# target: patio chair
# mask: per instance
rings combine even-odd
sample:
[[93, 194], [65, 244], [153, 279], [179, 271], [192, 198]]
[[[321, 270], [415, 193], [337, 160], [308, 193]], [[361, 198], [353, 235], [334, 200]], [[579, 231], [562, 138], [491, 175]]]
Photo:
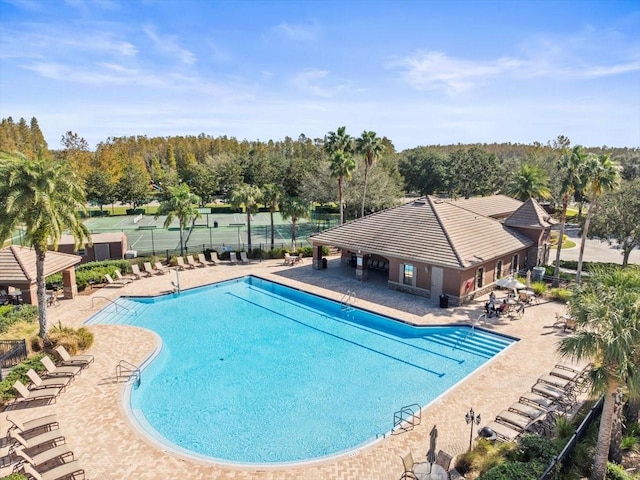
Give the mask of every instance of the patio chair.
[[215, 264], [215, 262], [207, 260], [204, 254], [203, 253], [199, 253], [198, 255], [198, 259], [200, 263], [203, 266], [214, 266]]
[[240, 262], [244, 264], [250, 263], [250, 261], [247, 256], [247, 254], [245, 251], [241, 251], [240, 254]]
[[67, 366], [71, 365], [72, 366], [76, 365], [79, 366], [84, 367], [93, 362], [94, 360], [94, 356], [89, 354], [75, 355], [70, 355], [66, 349], [63, 345], [59, 345], [54, 349], [60, 356], [62, 360], [62, 365]]
[[44, 429], [51, 430], [60, 426], [57, 420], [57, 416], [54, 414], [47, 415], [23, 422], [14, 417], [8, 413], [6, 419], [12, 424], [8, 431], [17, 430], [23, 434], [31, 434], [34, 430]]
[[163, 275], [169, 272], [169, 268], [168, 270], [165, 266], [163, 266], [161, 262], [158, 261], [154, 263], [154, 270], [155, 274], [159, 275]]
[[292, 258], [289, 253], [285, 253], [284, 256], [283, 265], [291, 265], [292, 263]]
[[20, 396], [19, 401], [51, 400], [55, 401], [61, 390], [60, 388], [53, 388], [53, 387], [36, 390], [29, 390], [20, 380], [16, 380], [16, 381], [13, 385], [13, 387], [17, 392]]
[[35, 454], [29, 455], [22, 446], [15, 448], [14, 452], [16, 456], [20, 457], [22, 460], [18, 465], [18, 467], [26, 462], [37, 470], [41, 470], [44, 464], [55, 461], [54, 463], [60, 464], [63, 463], [70, 463], [70, 461], [74, 461], [74, 455], [67, 444], [62, 444]]
[[132, 264], [131, 267], [133, 276], [137, 279], [139, 279], [143, 277], [144, 276], [149, 278], [150, 274], [146, 272], [141, 272], [138, 264]]
[[81, 372], [82, 368], [81, 366], [56, 366], [51, 359], [51, 358], [45, 355], [41, 358], [41, 362], [45, 367], [47, 371], [47, 376], [66, 376], [73, 377]]
[[218, 256], [217, 251], [213, 250], [210, 253], [210, 258], [214, 265], [216, 265], [221, 262], [220, 261]]
[[104, 277], [106, 281], [106, 286], [109, 287], [115, 287], [120, 288], [124, 287], [127, 283], [116, 281], [114, 281], [112, 277], [108, 274], [105, 274]]
[[[26, 463], [22, 466], [25, 472], [36, 480], [57, 480], [71, 477], [75, 480], [80, 478], [84, 479], [85, 475], [84, 470], [79, 465], [77, 459], [68, 463], [62, 464], [44, 472], [40, 473], [28, 463]], [[82, 474], [82, 477], [77, 476]]]
[[536, 416], [532, 418], [523, 414], [522, 414], [508, 410], [504, 410], [496, 416], [496, 422], [502, 423], [512, 428], [523, 430], [527, 429], [531, 424], [534, 421], [540, 418], [545, 415], [545, 412], [541, 411]]
[[413, 457], [410, 450], [401, 456], [404, 468], [404, 478], [415, 480], [419, 480], [423, 478], [428, 478], [430, 471], [430, 464], [427, 462], [414, 462]]
[[205, 265], [197, 263], [192, 255], [187, 255], [187, 264], [193, 269], [199, 267], [204, 267]]
[[59, 305], [59, 301], [58, 299], [57, 292], [53, 290], [46, 290], [45, 293], [46, 303], [48, 307], [51, 307]]
[[195, 267], [184, 263], [184, 260], [182, 256], [177, 256], [176, 259], [179, 271], [180, 270], [184, 270], [188, 268], [191, 269]]
[[559, 389], [566, 390], [574, 385], [573, 381], [554, 375], [549, 374], [545, 374], [538, 378], [538, 382], [548, 384]]
[[118, 281], [124, 283], [132, 283], [134, 280], [134, 278], [127, 276], [123, 276], [119, 269], [115, 269], [114, 272], [115, 278], [116, 276], [116, 281]]
[[299, 253], [297, 256], [293, 257], [293, 262], [294, 264], [303, 263], [303, 253]]
[[238, 259], [237, 255], [235, 251], [230, 251], [229, 253], [230, 257], [229, 259], [231, 264], [236, 265], [238, 264]]
[[534, 419], [548, 411], [548, 409], [538, 404], [537, 405], [527, 402], [520, 402], [520, 401], [511, 405], [508, 409], [508, 411], [513, 412], [517, 414], [525, 416], [531, 419]]
[[150, 262], [144, 262], [143, 265], [143, 269], [147, 276], [150, 277], [155, 275], [159, 275], [160, 273], [154, 270]]
[[9, 432], [9, 436], [15, 445], [19, 444], [27, 450], [36, 449], [36, 448], [40, 449], [48, 445], [53, 447], [66, 443], [65, 438], [60, 429], [56, 429], [47, 431], [31, 437], [27, 438], [21, 433], [15, 430]]
[[52, 377], [43, 379], [32, 369], [27, 370], [27, 375], [30, 379], [33, 385], [32, 390], [48, 388], [57, 387], [63, 390], [67, 386], [71, 379], [71, 377]]
[[496, 440], [500, 441], [504, 443], [509, 443], [514, 441], [522, 434], [522, 430], [517, 429], [496, 421], [493, 421], [489, 423], [483, 428], [487, 428], [494, 432], [496, 436]]
[[450, 470], [451, 464], [453, 457], [449, 454], [443, 451], [444, 450], [439, 450], [436, 459], [435, 463], [441, 467], [446, 471], [448, 479], [451, 479], [451, 475]]

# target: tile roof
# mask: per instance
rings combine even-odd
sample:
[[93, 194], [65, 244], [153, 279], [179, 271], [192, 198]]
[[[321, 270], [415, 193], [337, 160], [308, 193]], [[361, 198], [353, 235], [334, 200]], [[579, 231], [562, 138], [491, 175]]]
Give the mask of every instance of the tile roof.
[[458, 202], [429, 196], [404, 205], [388, 209], [321, 232], [311, 236], [312, 242], [337, 246], [354, 251], [360, 250], [368, 253], [397, 258], [414, 259], [421, 262], [442, 266], [463, 269], [499, 256], [531, 246], [532, 241], [516, 231], [502, 225], [499, 221], [460, 207]]
[[[0, 284], [7, 285], [11, 285], [14, 283], [28, 283], [35, 282], [36, 278], [36, 254], [34, 249], [13, 245], [0, 250]], [[83, 257], [52, 251], [47, 251], [44, 266], [44, 272], [45, 276], [61, 271], [80, 262]]]
[[480, 197], [445, 199], [448, 201], [473, 212], [484, 216], [498, 218], [505, 217], [511, 214], [521, 206], [522, 202], [514, 198], [503, 195], [489, 195], [491, 196]]
[[531, 198], [525, 202], [503, 222], [504, 224], [509, 226], [541, 229], [550, 227], [558, 222], [550, 216], [538, 202], [532, 198]]

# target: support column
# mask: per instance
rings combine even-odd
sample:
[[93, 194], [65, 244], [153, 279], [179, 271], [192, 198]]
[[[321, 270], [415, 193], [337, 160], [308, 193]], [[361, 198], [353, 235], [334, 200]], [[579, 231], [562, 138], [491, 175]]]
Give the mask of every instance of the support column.
[[356, 268], [355, 275], [356, 273], [356, 279], [363, 281], [368, 279], [368, 271], [366, 268], [366, 263], [364, 257], [366, 256], [358, 252], [356, 255]]
[[62, 271], [63, 287], [64, 298], [71, 299], [78, 295], [78, 291], [76, 282], [75, 269], [71, 267]]
[[322, 259], [323, 261], [322, 252], [322, 246], [314, 245], [313, 248], [313, 269], [320, 270], [323, 268], [323, 264]]

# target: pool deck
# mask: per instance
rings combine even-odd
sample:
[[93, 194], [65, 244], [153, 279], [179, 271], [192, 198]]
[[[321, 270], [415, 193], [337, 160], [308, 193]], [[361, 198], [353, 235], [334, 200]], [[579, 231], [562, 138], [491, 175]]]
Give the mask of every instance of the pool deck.
[[[469, 445], [470, 428], [465, 422], [465, 414], [471, 408], [482, 415], [481, 427], [514, 402], [535, 383], [538, 377], [549, 372], [559, 360], [555, 351], [556, 344], [565, 334], [559, 328], [552, 328], [556, 312], [564, 313], [564, 305], [554, 302], [544, 302], [528, 308], [522, 319], [492, 318], [483, 328], [522, 339], [422, 410], [422, 424], [409, 432], [389, 436], [369, 446], [342, 456], [301, 466], [271, 467], [234, 466], [202, 462], [168, 452], [150, 441], [135, 430], [124, 413], [121, 403], [124, 382], [115, 380], [115, 366], [121, 358], [137, 365], [142, 363], [156, 347], [156, 336], [143, 329], [128, 326], [94, 325], [87, 326], [95, 335], [95, 343], [89, 351], [96, 359], [59, 397], [55, 404], [12, 409], [12, 415], [23, 420], [53, 413], [58, 415], [62, 431], [90, 480], [150, 479], [230, 479], [291, 480], [303, 478], [307, 480], [384, 480], [400, 478], [403, 471], [400, 455], [409, 450], [417, 461], [422, 461], [429, 447], [429, 432], [435, 424], [438, 429], [438, 448], [455, 455], [465, 452]], [[431, 300], [388, 289], [380, 274], [373, 272], [370, 281], [360, 282], [353, 277], [353, 270], [340, 265], [338, 258], [332, 257], [327, 270], [313, 271], [308, 258], [303, 265], [288, 267], [275, 260], [233, 266], [226, 263], [217, 266], [179, 272], [180, 285], [183, 289], [252, 274], [340, 301], [347, 290], [356, 291], [357, 306], [421, 325], [472, 324], [482, 312], [483, 300], [460, 308], [439, 309]], [[121, 295], [151, 295], [170, 290], [177, 274], [171, 274], [142, 279], [121, 288], [97, 288], [72, 300], [62, 300], [59, 306], [48, 309], [50, 325], [78, 326], [108, 303], [104, 296], [112, 300]], [[2, 414], [0, 428], [5, 432], [10, 424]], [[393, 412], [389, 412], [389, 427], [392, 427]], [[10, 471], [0, 469], [0, 477]]]

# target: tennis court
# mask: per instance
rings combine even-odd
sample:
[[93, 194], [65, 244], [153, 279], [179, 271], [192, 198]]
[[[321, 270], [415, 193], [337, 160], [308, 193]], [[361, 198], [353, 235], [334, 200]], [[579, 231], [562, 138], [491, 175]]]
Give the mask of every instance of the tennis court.
[[[129, 250], [135, 250], [139, 256], [179, 251], [180, 247], [179, 226], [177, 219], [168, 228], [164, 228], [165, 216], [161, 216], [156, 219], [153, 215], [139, 215], [135, 216], [91, 217], [84, 222], [91, 233], [122, 232], [126, 234]], [[221, 252], [228, 250], [242, 250], [247, 248], [247, 221], [246, 214], [201, 213], [202, 217], [197, 220], [193, 227], [185, 230], [184, 234], [185, 244], [188, 251], [202, 251], [207, 248], [215, 249]], [[296, 228], [296, 247], [309, 245], [307, 238], [310, 234], [323, 230], [338, 223], [336, 217], [323, 214], [310, 220], [298, 221]], [[271, 228], [270, 223], [270, 213], [261, 212], [252, 216], [251, 226], [252, 236], [252, 248], [270, 249]], [[291, 235], [292, 225], [290, 220], [284, 221], [277, 211], [274, 215], [274, 240], [276, 248], [291, 247]]]

